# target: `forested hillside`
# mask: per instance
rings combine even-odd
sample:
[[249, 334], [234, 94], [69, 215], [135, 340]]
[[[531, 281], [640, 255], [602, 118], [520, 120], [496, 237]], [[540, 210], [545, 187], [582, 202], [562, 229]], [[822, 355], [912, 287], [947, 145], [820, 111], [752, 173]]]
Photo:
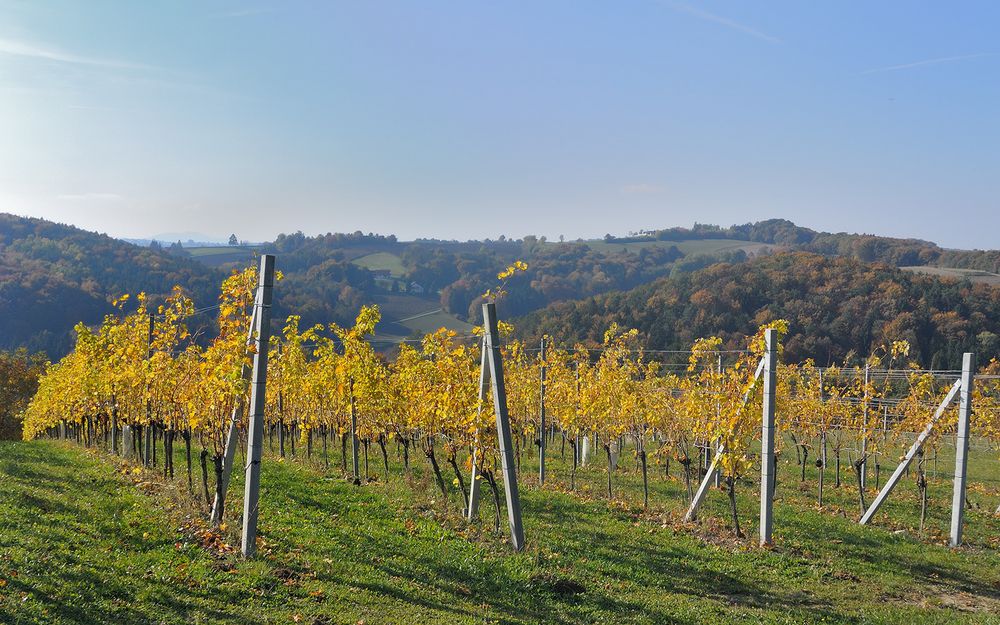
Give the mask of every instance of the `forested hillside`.
[[648, 349], [682, 349], [699, 337], [719, 335], [730, 349], [739, 349], [738, 339], [767, 321], [783, 318], [792, 322], [785, 344], [785, 358], [792, 363], [811, 357], [824, 366], [869, 353], [873, 346], [902, 338], [916, 347], [918, 360], [931, 368], [957, 368], [963, 351], [975, 351], [983, 363], [1000, 355], [1000, 287], [912, 274], [883, 263], [866, 263], [850, 258], [832, 258], [810, 253], [780, 253], [743, 264], [720, 264], [692, 273], [668, 278], [624, 292], [617, 292], [577, 302], [560, 303], [528, 316], [518, 325], [524, 334], [538, 339], [544, 332], [565, 341], [576, 340], [598, 344], [610, 322], [639, 329]]
[[33, 351], [41, 350], [57, 356], [69, 350], [75, 339], [71, 330], [77, 322], [96, 323], [112, 310], [111, 300], [123, 294], [145, 291], [155, 297], [167, 294], [175, 284], [180, 284], [199, 302], [213, 300], [218, 279], [217, 273], [193, 260], [169, 254], [164, 250], [139, 247], [107, 236], [52, 222], [0, 213], [0, 350], [24, 346]]
[[[476, 241], [467, 242], [426, 240], [399, 243], [395, 237], [356, 233], [350, 235], [332, 234], [309, 237], [297, 233], [279, 236], [275, 243], [262, 246], [262, 251], [278, 254], [282, 271], [289, 278], [281, 305], [303, 316], [304, 322], [329, 318], [341, 319], [353, 315], [368, 296], [407, 290], [413, 282], [438, 299], [443, 309], [462, 318], [477, 319], [482, 294], [495, 283], [497, 270], [518, 259], [527, 260], [529, 271], [512, 282], [509, 296], [503, 304], [505, 315], [521, 315], [553, 302], [579, 298], [642, 284], [670, 272], [673, 263], [683, 255], [672, 245], [651, 247], [634, 253], [626, 250], [596, 250], [584, 242], [554, 244], [531, 235], [518, 240]], [[372, 272], [359, 267], [358, 260], [379, 253], [384, 261], [394, 256], [398, 265], [389, 281], [376, 282]]]
[[[277, 254], [284, 279], [275, 297], [275, 320], [298, 313], [304, 326], [332, 321], [348, 325], [363, 304], [379, 303], [386, 311], [382, 330], [395, 337], [420, 334], [433, 324], [444, 323], [458, 330], [478, 321], [482, 294], [496, 283], [496, 271], [518, 259], [527, 261], [529, 269], [511, 280], [499, 313], [506, 318], [519, 317], [553, 304], [556, 316], [570, 310], [575, 316], [602, 306], [614, 309], [633, 295], [611, 295], [591, 301], [590, 297], [633, 289], [663, 278], [676, 289], [697, 279], [710, 295], [722, 292], [710, 281], [746, 261], [791, 249], [896, 266], [952, 267], [988, 271], [1000, 270], [1000, 252], [947, 250], [925, 241], [840, 233], [821, 233], [778, 219], [729, 227], [695, 224], [694, 228], [673, 228], [627, 237], [606, 236], [603, 240], [554, 242], [535, 236], [466, 242], [424, 239], [404, 242], [391, 235], [355, 232], [307, 236], [302, 233], [283, 234], [256, 249], [236, 248], [240, 263], [217, 262], [219, 248], [207, 248], [201, 256], [178, 245], [142, 247], [66, 225], [0, 213], [0, 349], [23, 347], [58, 358], [72, 346], [72, 326], [80, 320], [92, 325], [112, 310], [111, 301], [120, 294], [146, 291], [155, 302], [179, 283], [199, 308], [215, 305], [214, 286], [226, 273], [261, 252]], [[913, 333], [929, 335], [934, 309], [953, 310], [936, 302], [934, 292], [961, 288], [936, 278], [904, 276], [886, 266], [874, 271], [887, 272], [907, 285], [906, 297], [927, 302], [928, 312], [911, 323]], [[854, 323], [828, 328], [825, 338], [814, 334], [800, 352], [836, 359], [868, 345], [876, 327], [860, 338]], [[556, 323], [567, 327], [567, 336], [599, 338], [604, 319], [586, 317], [584, 330], [543, 313], [529, 318], [530, 331]], [[714, 302], [703, 315], [729, 315], [728, 332], [743, 333], [754, 323], [756, 310], [737, 314]], [[648, 336], [652, 346], [683, 345], [701, 329], [659, 330]], [[988, 322], [954, 311], [978, 341], [981, 331], [997, 332]], [[213, 320], [208, 314], [192, 325], [211, 336]], [[728, 266], [692, 278], [685, 275], [722, 262]], [[920, 343], [929, 356], [942, 350], [927, 337]], [[858, 262], [837, 265], [829, 271], [857, 271]], [[760, 306], [767, 296], [757, 291], [746, 306]], [[689, 325], [684, 310], [665, 311]], [[917, 304], [900, 301], [892, 305], [908, 311]], [[618, 314], [624, 324], [632, 313], [602, 312], [602, 316]], [[680, 299], [682, 310], [692, 306], [689, 293]], [[878, 298], [895, 301], [893, 293], [882, 293]], [[699, 328], [715, 328], [710, 317]], [[969, 293], [992, 293], [979, 287]], [[651, 315], [642, 305], [635, 312]]]

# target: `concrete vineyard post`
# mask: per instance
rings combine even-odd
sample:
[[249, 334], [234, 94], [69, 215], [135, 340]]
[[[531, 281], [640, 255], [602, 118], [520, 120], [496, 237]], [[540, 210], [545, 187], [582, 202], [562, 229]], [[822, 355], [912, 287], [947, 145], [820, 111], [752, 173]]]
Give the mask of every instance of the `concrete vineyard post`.
[[761, 456], [760, 519], [760, 546], [771, 544], [773, 525], [773, 486], [775, 478], [774, 449], [777, 349], [778, 336], [775, 328], [765, 330], [766, 351], [764, 357], [764, 382], [762, 408]]
[[483, 308], [487, 353], [496, 418], [508, 516], [513, 547], [515, 551], [521, 551], [524, 547], [524, 539], [519, 494], [516, 475], [511, 432], [508, 413], [496, 309], [495, 303], [485, 303]]
[[546, 377], [546, 342], [543, 336], [540, 345], [540, 357], [541, 361], [540, 372], [540, 404], [539, 408], [540, 412], [539, 447], [539, 486], [544, 485], [545, 479], [545, 460], [546, 438], [546, 407], [545, 403]]
[[965, 507], [969, 427], [972, 407], [973, 385], [976, 358], [974, 353], [965, 353], [963, 357], [958, 425], [956, 437], [956, 458], [950, 534], [950, 546], [955, 547], [961, 546]]
[[267, 355], [270, 336], [270, 323], [275, 264], [275, 255], [263, 255], [261, 259], [257, 300], [256, 333], [256, 352], [253, 359], [253, 365], [248, 433], [247, 459], [241, 549], [244, 557], [252, 557], [256, 551], [260, 474], [266, 392]]
[[119, 432], [117, 410], [117, 406], [112, 406], [111, 415], [110, 433], [111, 437], [111, 449], [113, 455], [119, 455]]
[[[128, 424], [122, 426], [122, 432], [121, 449], [123, 458], [130, 459], [133, 457], [134, 449], [134, 445], [132, 429]], [[63, 438], [65, 438], [65, 433], [63, 430]]]

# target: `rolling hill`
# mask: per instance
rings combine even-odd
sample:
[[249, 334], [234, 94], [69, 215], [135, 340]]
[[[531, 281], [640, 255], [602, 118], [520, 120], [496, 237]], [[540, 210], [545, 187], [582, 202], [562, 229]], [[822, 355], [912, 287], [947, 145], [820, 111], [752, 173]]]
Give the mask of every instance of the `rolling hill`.
[[866, 263], [850, 258], [830, 258], [804, 251], [767, 256], [742, 264], [720, 263], [693, 273], [662, 279], [628, 291], [606, 294], [581, 301], [559, 303], [527, 316], [519, 325], [522, 333], [534, 340], [547, 333], [565, 342], [578, 341], [597, 345], [610, 322], [639, 329], [648, 349], [684, 349], [699, 337], [718, 335], [731, 350], [743, 348], [738, 341], [762, 323], [783, 317], [792, 323], [784, 345], [786, 359], [795, 363], [811, 357], [824, 366], [867, 354], [878, 346], [893, 340], [906, 339], [917, 349], [916, 359], [935, 369], [958, 368], [962, 352], [975, 351], [983, 363], [1000, 356], [1000, 290], [989, 284], [918, 274], [881, 263]]
[[[350, 323], [362, 304], [378, 303], [383, 309], [382, 339], [396, 341], [444, 326], [463, 334], [478, 320], [482, 293], [496, 285], [496, 272], [519, 258], [528, 261], [529, 271], [510, 280], [500, 311], [506, 319], [529, 315], [523, 324], [528, 335], [560, 325], [568, 337], [594, 338], [607, 319], [633, 320], [649, 335], [650, 345], [665, 346], [683, 343], [692, 331], [656, 329], [641, 325], [651, 311], [619, 311], [617, 303], [669, 284], [683, 285], [691, 273], [720, 265], [735, 268], [748, 261], [759, 268], [785, 252], [810, 252], [826, 258], [854, 259], [858, 264], [839, 267], [855, 274], [864, 263], [881, 263], [885, 270], [904, 266], [909, 273], [894, 270], [892, 279], [907, 285], [911, 297], [950, 288], [959, 302], [970, 298], [976, 302], [953, 312], [980, 331], [998, 332], [990, 323], [967, 316], [968, 311], [982, 311], [982, 287], [995, 283], [1000, 269], [1000, 252], [945, 250], [930, 242], [853, 234], [815, 232], [781, 219], [724, 228], [697, 223], [693, 228], [673, 228], [636, 236], [572, 242], [550, 242], [541, 237], [458, 242], [425, 239], [403, 242], [388, 234], [332, 233], [310, 237], [300, 232], [279, 235], [274, 241], [251, 247], [142, 247], [66, 225], [0, 213], [0, 350], [23, 346], [59, 357], [72, 346], [72, 327], [78, 320], [92, 325], [112, 310], [111, 301], [120, 294], [146, 291], [156, 300], [179, 283], [202, 308], [215, 303], [219, 281], [232, 269], [250, 264], [258, 253], [276, 253], [285, 279], [276, 295], [274, 322], [277, 326], [289, 314], [301, 315], [303, 326], [319, 323]], [[828, 357], [840, 357], [850, 349], [864, 349], [868, 342], [850, 337], [853, 327], [830, 330]], [[569, 312], [583, 324], [570, 328], [562, 320], [542, 321]], [[670, 304], [671, 310], [693, 306], [684, 298]], [[210, 332], [214, 320], [207, 316], [196, 323]], [[734, 324], [743, 332], [752, 314]], [[926, 315], [937, 309], [950, 310], [947, 306], [927, 306]], [[708, 293], [720, 290], [715, 285], [704, 284]]]
[[24, 345], [33, 351], [44, 351], [51, 355], [61, 355], [71, 347], [74, 339], [72, 329], [77, 322], [96, 323], [112, 311], [111, 300], [123, 294], [145, 291], [155, 299], [169, 293], [174, 284], [182, 284], [198, 302], [213, 301], [220, 274], [198, 262], [163, 250], [136, 246], [110, 237], [38, 219], [24, 218], [0, 213], [0, 348], [9, 349]]

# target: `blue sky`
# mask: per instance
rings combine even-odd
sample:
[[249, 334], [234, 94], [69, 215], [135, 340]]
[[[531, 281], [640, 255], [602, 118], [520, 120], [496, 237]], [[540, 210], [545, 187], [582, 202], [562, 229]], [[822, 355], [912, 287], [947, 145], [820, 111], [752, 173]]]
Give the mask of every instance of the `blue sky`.
[[460, 239], [533, 234], [574, 238], [702, 222], [727, 225], [780, 216], [817, 229], [927, 238], [952, 247], [1000, 248], [1000, 2], [672, 2], [667, 0], [490, 2], [463, 1], [225, 2], [56, 2], [0, 0], [0, 210], [55, 219], [123, 237], [187, 231], [260, 240], [285, 232], [367, 231]]

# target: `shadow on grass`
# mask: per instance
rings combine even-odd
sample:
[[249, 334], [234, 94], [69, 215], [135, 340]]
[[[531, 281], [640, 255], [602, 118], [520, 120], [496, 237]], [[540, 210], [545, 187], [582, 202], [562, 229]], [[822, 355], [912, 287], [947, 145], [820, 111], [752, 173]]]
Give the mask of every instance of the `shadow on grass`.
[[110, 468], [59, 445], [41, 443], [0, 445], [0, 478], [0, 490], [7, 501], [0, 505], [5, 517], [0, 522], [0, 576], [7, 581], [0, 604], [0, 623], [52, 621], [70, 623], [228, 622], [261, 622], [249, 615], [224, 609], [245, 599], [227, 586], [193, 588], [169, 574], [190, 559], [207, 557], [199, 548], [178, 552], [168, 539], [146, 540], [137, 528], [149, 522], [163, 523], [162, 515], [151, 513], [149, 500], [136, 494], [110, 475]]

